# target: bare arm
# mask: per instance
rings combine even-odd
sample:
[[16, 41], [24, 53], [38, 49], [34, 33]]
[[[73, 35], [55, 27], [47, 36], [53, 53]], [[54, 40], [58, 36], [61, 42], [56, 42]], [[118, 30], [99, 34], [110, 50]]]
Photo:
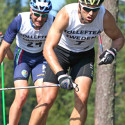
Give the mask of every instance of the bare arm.
[[57, 46], [62, 34], [62, 33], [67, 26], [68, 26], [69, 18], [69, 17], [65, 9], [63, 8], [64, 9], [60, 10], [55, 19], [54, 23], [52, 25], [52, 27], [51, 27], [46, 40], [45, 43], [43, 51], [44, 56], [51, 68], [55, 74], [60, 71], [63, 70], [59, 63], [54, 51], [54, 48]]
[[12, 52], [10, 48], [9, 48], [5, 56], [7, 58], [10, 60], [13, 60], [14, 58], [13, 52]]
[[114, 48], [118, 51], [123, 47], [124, 43], [124, 39], [123, 35], [120, 30], [117, 26], [114, 18], [107, 9], [106, 12], [104, 16], [104, 22], [103, 26], [104, 28], [104, 32], [113, 40], [112, 44], [112, 48]]
[[[3, 40], [1, 46], [0, 46], [0, 65], [3, 60], [6, 54], [6, 53], [9, 53], [11, 55], [11, 57], [13, 59], [13, 53], [11, 53], [11, 54], [9, 52], [10, 52], [10, 44]], [[8, 56], [9, 56], [9, 55]], [[9, 57], [10, 58], [10, 57]]]
[[[9, 48], [5, 56], [7, 58], [11, 60], [15, 59], [14, 58], [13, 54], [10, 48]], [[4, 33], [0, 32], [0, 44], [3, 40], [4, 42], [3, 38], [3, 34]]]

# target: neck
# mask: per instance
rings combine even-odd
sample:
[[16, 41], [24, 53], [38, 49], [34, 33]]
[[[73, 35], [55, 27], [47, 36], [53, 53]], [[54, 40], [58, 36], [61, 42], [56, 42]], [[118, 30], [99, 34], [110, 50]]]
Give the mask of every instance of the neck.
[[85, 23], [85, 20], [81, 13], [81, 10], [79, 6], [78, 12], [79, 18], [81, 23]]
[[34, 23], [32, 23], [34, 27], [35, 30], [39, 30], [41, 27], [36, 26]]

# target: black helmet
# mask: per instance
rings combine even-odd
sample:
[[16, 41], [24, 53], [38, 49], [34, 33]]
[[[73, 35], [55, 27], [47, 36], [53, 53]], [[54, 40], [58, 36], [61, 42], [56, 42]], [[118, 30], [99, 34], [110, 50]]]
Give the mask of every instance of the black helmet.
[[92, 5], [100, 5], [105, 1], [103, 0], [79, 0], [80, 4], [81, 3]]

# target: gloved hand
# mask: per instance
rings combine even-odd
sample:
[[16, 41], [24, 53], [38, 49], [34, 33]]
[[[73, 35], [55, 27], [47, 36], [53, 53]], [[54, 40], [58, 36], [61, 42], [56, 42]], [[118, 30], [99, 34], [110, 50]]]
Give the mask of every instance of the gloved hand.
[[68, 75], [63, 72], [65, 71], [59, 71], [56, 75], [58, 78], [59, 83], [61, 88], [70, 90], [74, 88], [73, 84], [74, 85], [72, 78], [71, 77], [71, 76]]
[[111, 64], [116, 56], [117, 52], [118, 51], [114, 48], [111, 48], [106, 50], [99, 56], [100, 60], [99, 65], [107, 64]]

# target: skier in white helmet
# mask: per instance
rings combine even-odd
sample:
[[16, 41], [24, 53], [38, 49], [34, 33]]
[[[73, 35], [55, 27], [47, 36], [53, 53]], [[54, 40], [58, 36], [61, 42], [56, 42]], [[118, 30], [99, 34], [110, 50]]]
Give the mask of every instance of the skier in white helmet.
[[[46, 61], [43, 56], [43, 46], [49, 30], [51, 25], [52, 25], [54, 18], [53, 16], [49, 14], [49, 13], [52, 8], [52, 4], [50, 0], [31, 0], [30, 3], [30, 12], [26, 12], [20, 13], [15, 17], [9, 26], [6, 32], [0, 48], [0, 63], [2, 62], [7, 51], [11, 45], [15, 37], [16, 37], [16, 45], [14, 59], [14, 86], [17, 87], [27, 87], [28, 85], [28, 80], [30, 75], [30, 73], [35, 86], [41, 85], [42, 84], [46, 66]], [[21, 116], [22, 110], [22, 108], [26, 101], [29, 91], [28, 89], [23, 89], [19, 90], [15, 90], [15, 98], [10, 108], [9, 115], [9, 125], [18, 125]], [[37, 102], [39, 103], [42, 97], [42, 91], [41, 87], [36, 89], [36, 94]]]

